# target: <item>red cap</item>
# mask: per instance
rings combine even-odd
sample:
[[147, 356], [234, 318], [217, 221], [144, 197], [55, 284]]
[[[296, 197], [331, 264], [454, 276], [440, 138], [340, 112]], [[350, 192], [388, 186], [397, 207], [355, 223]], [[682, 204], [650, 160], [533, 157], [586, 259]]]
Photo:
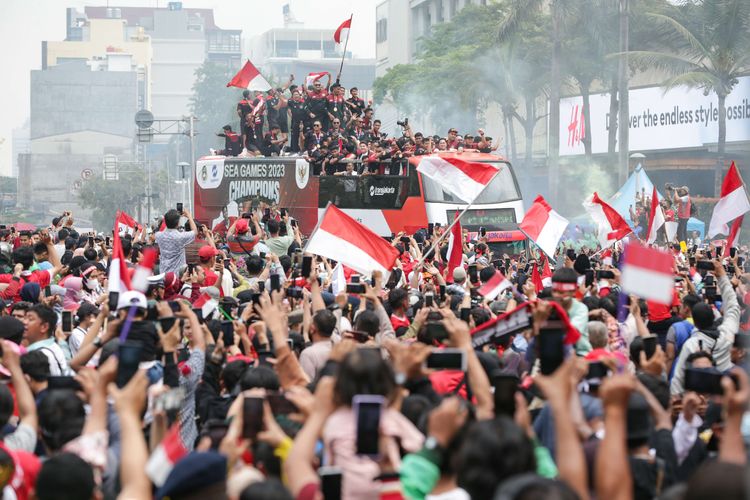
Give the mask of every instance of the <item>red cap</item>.
[[249, 231], [249, 224], [247, 219], [238, 219], [235, 225], [236, 232], [239, 234], [243, 234]]
[[213, 247], [207, 245], [200, 248], [198, 252], [198, 255], [201, 260], [206, 261], [210, 260], [213, 257], [219, 254], [219, 251]]

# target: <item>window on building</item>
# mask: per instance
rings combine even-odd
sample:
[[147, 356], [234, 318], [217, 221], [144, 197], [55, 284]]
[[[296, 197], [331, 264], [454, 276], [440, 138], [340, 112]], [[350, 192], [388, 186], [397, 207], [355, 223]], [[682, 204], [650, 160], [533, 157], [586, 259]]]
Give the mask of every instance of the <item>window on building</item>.
[[297, 57], [297, 42], [294, 40], [276, 40], [275, 45], [275, 57]]
[[[340, 55], [336, 50], [336, 45], [334, 41], [323, 41], [323, 57], [339, 57]], [[343, 44], [342, 48], [343, 51]], [[343, 43], [343, 39], [342, 42]]]
[[384, 18], [377, 21], [376, 26], [376, 43], [381, 43], [387, 41], [387, 18]]
[[299, 50], [321, 50], [321, 40], [299, 40]]

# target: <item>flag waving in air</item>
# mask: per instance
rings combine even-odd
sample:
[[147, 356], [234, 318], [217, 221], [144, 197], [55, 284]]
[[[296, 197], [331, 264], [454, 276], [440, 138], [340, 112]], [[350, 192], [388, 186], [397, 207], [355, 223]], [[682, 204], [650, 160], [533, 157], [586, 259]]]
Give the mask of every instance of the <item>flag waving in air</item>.
[[116, 231], [121, 234], [129, 234], [133, 235], [139, 229], [139, 225], [130, 215], [125, 212], [121, 211], [117, 211], [116, 216]]
[[663, 211], [658, 199], [658, 194], [655, 186], [654, 186], [652, 195], [648, 230], [646, 236], [646, 243], [649, 244], [653, 243], [656, 239], [658, 230], [665, 224], [665, 219]]
[[478, 293], [487, 299], [493, 300], [504, 290], [511, 287], [511, 283], [500, 271], [496, 270], [494, 275], [478, 289]]
[[674, 258], [668, 253], [652, 248], [645, 247], [638, 243], [631, 243], [625, 248], [621, 276], [621, 283], [624, 292], [631, 293], [652, 301], [667, 305], [672, 304], [674, 284], [673, 274]]
[[708, 231], [708, 237], [711, 238], [719, 234], [728, 234], [729, 230], [728, 223], [750, 211], [750, 203], [738, 170], [733, 161], [723, 181], [721, 191], [721, 198], [714, 208]]
[[326, 72], [312, 72], [307, 75], [305, 79], [305, 87], [308, 88], [312, 86], [318, 80], [326, 76], [330, 77], [330, 73]]
[[111, 261], [108, 274], [108, 291], [122, 293], [131, 289], [130, 278], [123, 251], [119, 233], [117, 229], [120, 223], [121, 214], [115, 222], [115, 226], [112, 249]]
[[[341, 36], [344, 29], [350, 30], [353, 16], [353, 14], [350, 18], [342, 22], [336, 30], [334, 34], [334, 40], [337, 44], [341, 44]], [[348, 38], [348, 32], [347, 35]]]
[[386, 281], [399, 252], [391, 244], [332, 204], [329, 203], [316, 228], [311, 235], [304, 251], [332, 259], [361, 273], [369, 276], [373, 271], [377, 270], [382, 272]]
[[231, 86], [251, 90], [267, 91], [272, 87], [259, 71], [248, 59], [247, 61], [240, 71], [232, 78], [230, 82], [226, 84], [227, 88]]
[[467, 203], [472, 203], [490, 183], [501, 170], [489, 164], [476, 162], [470, 162], [453, 157], [436, 156], [423, 156], [419, 161], [417, 168], [419, 172], [437, 182], [441, 187]]
[[[456, 222], [451, 229], [451, 233], [449, 237], [448, 250], [448, 270], [446, 279], [449, 283], [453, 283], [453, 272], [455, 268], [462, 266], [463, 260], [462, 230], [460, 221], [456, 221]], [[458, 213], [456, 213], [455, 218], [458, 218]]]
[[598, 194], [595, 192], [583, 202], [583, 207], [598, 226], [598, 238], [602, 248], [606, 248], [612, 245], [618, 240], [632, 232], [631, 228], [619, 213], [608, 204], [599, 198]]
[[557, 245], [569, 223], [569, 221], [560, 215], [550, 207], [544, 198], [541, 195], [537, 197], [519, 225], [519, 229], [545, 253], [550, 256], [554, 256]]

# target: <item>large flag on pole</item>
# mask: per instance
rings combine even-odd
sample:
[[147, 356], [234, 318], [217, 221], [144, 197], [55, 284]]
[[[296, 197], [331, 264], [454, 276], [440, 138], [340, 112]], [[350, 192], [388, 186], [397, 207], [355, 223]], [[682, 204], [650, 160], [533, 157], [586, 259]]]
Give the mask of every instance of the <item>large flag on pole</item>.
[[564, 218], [551, 208], [543, 197], [540, 194], [526, 213], [523, 219], [519, 225], [519, 229], [545, 253], [552, 258], [555, 254], [555, 250], [559, 241], [568, 225], [569, 221]]
[[119, 217], [115, 222], [115, 226], [111, 259], [108, 272], [108, 291], [122, 293], [131, 289], [130, 277], [123, 252], [119, 233], [117, 229], [120, 222]]
[[499, 168], [486, 163], [470, 162], [453, 157], [443, 157], [435, 155], [422, 157], [417, 167], [419, 172], [437, 182], [441, 187], [467, 203], [472, 203], [494, 178], [500, 172]]
[[121, 211], [117, 211], [116, 216], [116, 225], [115, 230], [122, 235], [125, 234], [129, 234], [133, 235], [138, 230], [139, 225], [130, 215], [125, 212]]
[[734, 220], [730, 229], [729, 235], [726, 241], [726, 247], [727, 251], [736, 245], [735, 244], [739, 239], [740, 230], [743, 222], [744, 215], [739, 217]]
[[671, 254], [652, 248], [645, 247], [638, 243], [631, 243], [625, 248], [623, 260], [621, 279], [622, 288], [625, 293], [631, 293], [646, 299], [667, 305], [672, 304], [674, 283], [673, 271], [674, 259]]
[[304, 251], [338, 261], [360, 273], [369, 276], [373, 271], [377, 270], [382, 272], [386, 281], [399, 252], [391, 244], [332, 204], [329, 203], [316, 228], [310, 236]]
[[342, 38], [341, 36], [344, 29], [350, 30], [352, 21], [353, 14], [350, 18], [342, 22], [336, 30], [334, 34], [334, 40], [336, 44], [340, 44]]
[[665, 223], [665, 219], [663, 211], [658, 198], [658, 194], [655, 186], [654, 185], [651, 201], [650, 213], [646, 243], [651, 244], [656, 240], [658, 231]]
[[479, 294], [480, 294], [487, 299], [493, 300], [504, 290], [511, 287], [512, 283], [498, 270], [496, 270], [494, 275], [477, 290]]
[[[462, 233], [462, 228], [459, 220], [456, 222], [451, 229], [451, 233], [449, 238], [447, 258], [448, 256], [448, 268], [446, 277], [446, 281], [453, 284], [453, 272], [455, 268], [462, 266], [463, 262]], [[456, 213], [455, 218], [458, 219], [458, 213]]]
[[307, 75], [305, 79], [305, 88], [309, 88], [318, 80], [331, 74], [327, 72], [312, 72]]
[[583, 202], [583, 206], [592, 219], [594, 220], [598, 227], [598, 238], [602, 248], [607, 248], [631, 232], [633, 232], [621, 215], [609, 205], [600, 198], [596, 192], [595, 192]]
[[738, 170], [733, 161], [723, 181], [721, 191], [721, 198], [714, 208], [708, 231], [708, 237], [711, 238], [719, 234], [728, 234], [729, 230], [728, 223], [732, 220], [743, 215], [750, 210], [750, 201], [747, 196], [743, 183]]
[[247, 61], [240, 71], [226, 84], [227, 88], [231, 86], [251, 90], [267, 91], [272, 87], [259, 71], [248, 59]]

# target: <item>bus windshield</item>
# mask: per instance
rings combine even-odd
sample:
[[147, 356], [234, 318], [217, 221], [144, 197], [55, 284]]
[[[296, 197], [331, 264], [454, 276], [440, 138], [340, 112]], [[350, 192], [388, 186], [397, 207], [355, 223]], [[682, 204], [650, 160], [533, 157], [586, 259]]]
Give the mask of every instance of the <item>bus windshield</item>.
[[[484, 190], [474, 202], [473, 205], [486, 204], [493, 204], [514, 201], [521, 199], [510, 165], [503, 162], [492, 162], [491, 164], [499, 168], [500, 172]], [[423, 175], [421, 176], [424, 189], [424, 197], [426, 202], [465, 204], [465, 202], [446, 191], [435, 181]]]

